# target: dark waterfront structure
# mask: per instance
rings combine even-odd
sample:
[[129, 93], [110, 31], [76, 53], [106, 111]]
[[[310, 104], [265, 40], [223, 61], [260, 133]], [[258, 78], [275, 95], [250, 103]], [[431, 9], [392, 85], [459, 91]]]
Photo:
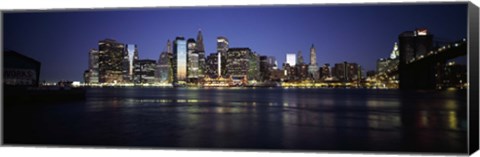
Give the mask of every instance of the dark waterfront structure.
[[3, 54], [3, 84], [7, 86], [39, 86], [39, 80], [41, 64], [40, 62], [34, 59], [14, 51], [6, 50]]
[[443, 73], [448, 60], [461, 56], [465, 56], [467, 53], [467, 49], [466, 40], [459, 41], [441, 46], [433, 47], [433, 35], [429, 34], [426, 29], [418, 29], [420, 30], [405, 32], [399, 35], [399, 49], [400, 53], [398, 70], [399, 78], [399, 83], [400, 89], [440, 89], [444, 88], [441, 86], [442, 78], [440, 77]]
[[125, 44], [117, 42], [116, 40], [110, 39], [105, 39], [98, 42], [99, 50], [99, 82], [102, 83], [120, 83], [124, 81], [123, 78], [123, 63], [124, 58]]

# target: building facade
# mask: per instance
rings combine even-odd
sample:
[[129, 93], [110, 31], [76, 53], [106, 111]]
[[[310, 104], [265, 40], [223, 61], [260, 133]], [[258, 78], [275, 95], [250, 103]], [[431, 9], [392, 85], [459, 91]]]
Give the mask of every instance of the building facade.
[[120, 83], [124, 82], [123, 75], [123, 69], [125, 45], [112, 39], [105, 39], [98, 42], [99, 50], [99, 60], [98, 64], [99, 68], [99, 83]]
[[187, 65], [187, 74], [188, 82], [198, 82], [199, 74], [199, 56], [196, 47], [196, 43], [194, 39], [191, 38], [187, 40], [187, 56], [188, 60]]
[[182, 84], [186, 83], [187, 79], [187, 43], [184, 37], [177, 37], [174, 42], [173, 51], [173, 72], [174, 78], [173, 82], [178, 84]]
[[148, 83], [150, 84], [155, 83], [155, 74], [156, 62], [155, 60], [145, 59], [141, 59], [143, 60], [138, 60], [135, 65], [135, 71], [134, 82], [143, 84]]
[[124, 82], [128, 83], [133, 82], [134, 72], [134, 66], [138, 60], [138, 50], [137, 45], [133, 44], [127, 44], [124, 52], [123, 61], [123, 76]]

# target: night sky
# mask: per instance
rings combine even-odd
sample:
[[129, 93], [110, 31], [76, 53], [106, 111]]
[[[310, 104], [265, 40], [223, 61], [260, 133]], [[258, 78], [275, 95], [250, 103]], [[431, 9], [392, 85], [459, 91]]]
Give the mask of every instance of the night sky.
[[434, 40], [445, 41], [459, 40], [466, 37], [467, 25], [467, 4], [451, 4], [437, 5], [363, 5], [349, 6], [345, 5], [311, 6], [273, 6], [239, 7], [202, 7], [123, 9], [113, 10], [69, 10], [43, 11], [23, 13], [20, 11], [3, 13], [3, 43], [4, 49], [13, 50], [29, 56], [42, 62], [41, 80], [51, 81], [66, 80], [83, 81], [83, 73], [88, 67], [88, 53], [90, 48], [98, 48], [97, 42], [106, 38], [111, 38], [126, 44], [138, 44], [139, 58], [157, 60], [161, 51], [165, 50], [168, 39], [172, 40], [177, 36], [183, 36], [187, 38], [196, 38], [199, 28], [203, 32], [206, 54], [216, 52], [216, 36], [224, 36], [229, 39], [230, 47], [247, 47], [262, 55], [275, 56], [280, 66], [285, 60], [285, 53], [296, 53], [301, 50], [307, 63], [309, 63], [309, 51], [311, 44], [315, 45], [317, 52], [317, 61], [319, 66], [328, 63], [332, 64], [345, 61], [358, 63], [366, 70], [375, 70], [377, 58], [388, 58], [400, 33], [418, 28], [427, 28], [434, 36]]

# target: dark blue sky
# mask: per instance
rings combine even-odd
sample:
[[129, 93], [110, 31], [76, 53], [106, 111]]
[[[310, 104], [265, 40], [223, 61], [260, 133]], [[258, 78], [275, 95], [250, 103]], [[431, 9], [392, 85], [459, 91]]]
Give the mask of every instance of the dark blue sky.
[[47, 11], [23, 13], [19, 12], [5, 13], [3, 17], [4, 48], [20, 52], [42, 62], [41, 80], [52, 81], [57, 81], [62, 79], [83, 81], [83, 71], [87, 69], [89, 48], [97, 48], [97, 42], [108, 37], [127, 44], [138, 44], [140, 59], [158, 59], [160, 52], [166, 49], [167, 39], [173, 40], [177, 35], [195, 39], [200, 27], [204, 36], [204, 42], [207, 55], [215, 51], [217, 36], [226, 36], [230, 42], [230, 47], [248, 47], [262, 55], [270, 55], [276, 57], [280, 66], [285, 60], [285, 54], [302, 50], [305, 61], [309, 61], [309, 48], [313, 43], [317, 50], [317, 61], [320, 66], [326, 63], [332, 64], [345, 61], [359, 63], [366, 70], [374, 70], [377, 58], [388, 57], [397, 38], [400, 33], [422, 27], [428, 28], [438, 40], [454, 41], [466, 37], [467, 25], [467, 13], [466, 4], [450, 4], [437, 5], [364, 5], [348, 6], [344, 5], [316, 6], [274, 6], [240, 7], [203, 7], [101, 10], [63, 11]]

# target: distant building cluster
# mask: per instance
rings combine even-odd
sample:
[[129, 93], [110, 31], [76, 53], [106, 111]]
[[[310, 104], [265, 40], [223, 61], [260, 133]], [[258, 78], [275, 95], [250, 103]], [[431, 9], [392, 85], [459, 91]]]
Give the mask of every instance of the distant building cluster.
[[[416, 62], [433, 53], [433, 37], [425, 28], [400, 34], [398, 43], [394, 43], [393, 49], [388, 58], [377, 59], [375, 71], [367, 71], [365, 76], [361, 65], [347, 61], [331, 64], [327, 63], [319, 66], [317, 62], [317, 54], [315, 46], [311, 45], [309, 53], [309, 63], [306, 63], [301, 51], [286, 54], [283, 69], [279, 68], [275, 57], [261, 55], [247, 47], [231, 47], [228, 38], [221, 36], [217, 36], [216, 51], [206, 55], [204, 45], [202, 31], [199, 30], [196, 39], [179, 36], [172, 41], [168, 40], [164, 51], [160, 53], [158, 60], [140, 59], [137, 44], [125, 44], [112, 39], [105, 39], [98, 42], [98, 49], [90, 49], [89, 54], [89, 67], [84, 73], [85, 83], [90, 85], [101, 84], [159, 84], [205, 86], [229, 86], [270, 85], [300, 86], [304, 85], [327, 86], [343, 86], [377, 88], [399, 88], [402, 74], [404, 83], [426, 78], [417, 78], [408, 76], [414, 73], [405, 71], [406, 65], [420, 64]], [[435, 78], [427, 78], [434, 80], [437, 88], [457, 87], [466, 82], [466, 68], [450, 62], [446, 64], [437, 64]], [[418, 82], [424, 82], [429, 80], [422, 80]], [[398, 67], [404, 67], [403, 71]]]

